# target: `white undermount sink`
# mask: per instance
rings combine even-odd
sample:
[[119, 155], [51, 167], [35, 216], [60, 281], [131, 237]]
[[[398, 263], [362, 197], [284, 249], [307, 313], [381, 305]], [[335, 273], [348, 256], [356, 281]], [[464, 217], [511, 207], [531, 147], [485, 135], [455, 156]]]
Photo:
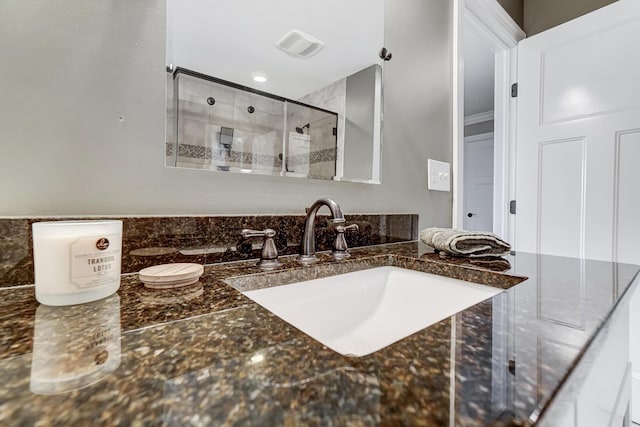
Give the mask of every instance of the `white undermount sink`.
[[372, 353], [475, 304], [500, 293], [501, 289], [427, 273], [395, 267], [386, 266], [285, 285], [243, 292], [246, 296], [326, 346], [343, 355], [362, 356]]

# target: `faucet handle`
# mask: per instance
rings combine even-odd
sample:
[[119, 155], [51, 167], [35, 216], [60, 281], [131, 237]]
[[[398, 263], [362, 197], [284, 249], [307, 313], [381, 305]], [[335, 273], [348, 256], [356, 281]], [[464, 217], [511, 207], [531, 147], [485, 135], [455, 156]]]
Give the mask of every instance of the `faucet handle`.
[[350, 230], [354, 230], [358, 231], [359, 229], [358, 224], [352, 224], [347, 226], [339, 225], [335, 226], [336, 235], [333, 246], [332, 255], [336, 260], [344, 259], [350, 256], [348, 251], [348, 247], [344, 235], [346, 231]]
[[359, 226], [356, 224], [352, 224], [347, 226], [339, 225], [335, 226], [336, 231], [339, 233], [343, 233], [346, 231], [350, 231], [352, 230], [359, 231]]
[[278, 252], [273, 238], [276, 236], [276, 231], [268, 228], [266, 230], [260, 231], [248, 229], [243, 229], [241, 232], [242, 239], [246, 239], [254, 237], [264, 237], [260, 261], [258, 262], [258, 266], [263, 269], [268, 270], [274, 269], [280, 266], [281, 264], [278, 260]]

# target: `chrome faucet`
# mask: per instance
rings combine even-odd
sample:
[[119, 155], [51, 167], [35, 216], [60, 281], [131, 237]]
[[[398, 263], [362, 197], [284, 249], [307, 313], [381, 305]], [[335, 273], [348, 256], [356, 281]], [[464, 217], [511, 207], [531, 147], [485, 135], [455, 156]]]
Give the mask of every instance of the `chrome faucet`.
[[314, 262], [318, 259], [315, 254], [315, 237], [314, 224], [316, 215], [319, 209], [323, 206], [327, 206], [331, 213], [333, 223], [344, 223], [345, 221], [344, 215], [339, 205], [331, 199], [326, 198], [322, 198], [313, 203], [311, 207], [307, 209], [307, 216], [305, 220], [304, 229], [301, 245], [301, 252], [298, 258], [298, 262], [302, 264], [309, 264]]

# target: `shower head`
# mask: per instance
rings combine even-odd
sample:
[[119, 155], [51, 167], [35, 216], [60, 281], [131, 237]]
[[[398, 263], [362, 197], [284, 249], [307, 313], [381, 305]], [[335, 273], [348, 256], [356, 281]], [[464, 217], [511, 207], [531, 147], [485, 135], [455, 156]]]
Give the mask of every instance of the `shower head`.
[[310, 128], [310, 123], [307, 123], [307, 124], [301, 127], [297, 127], [295, 128], [297, 133], [302, 134], [304, 134], [304, 130], [306, 127], [308, 131]]

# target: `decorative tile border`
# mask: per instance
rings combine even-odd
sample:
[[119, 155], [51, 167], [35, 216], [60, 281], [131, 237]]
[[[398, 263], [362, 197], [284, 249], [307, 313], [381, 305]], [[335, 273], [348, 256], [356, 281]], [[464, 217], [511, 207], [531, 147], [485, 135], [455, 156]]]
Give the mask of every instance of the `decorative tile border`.
[[[240, 152], [232, 150], [228, 153], [223, 148], [216, 148], [187, 144], [178, 144], [178, 157], [189, 159], [208, 160], [228, 163], [253, 164], [251, 165], [269, 166], [280, 169], [282, 166], [282, 159], [278, 156], [272, 156], [247, 152]], [[308, 156], [304, 155], [290, 156], [289, 163], [292, 167], [307, 163], [312, 164], [325, 162], [336, 161], [336, 147], [315, 151], [311, 151]], [[166, 149], [165, 153], [167, 157], [174, 157], [175, 144], [171, 143], [166, 143]]]
[[336, 147], [317, 151], [310, 152], [309, 155], [302, 155], [290, 156], [288, 159], [288, 165], [293, 167], [306, 164], [312, 164], [335, 161], [336, 159]]
[[[242, 240], [239, 233], [243, 228], [262, 229], [271, 228], [277, 231], [276, 245], [281, 255], [298, 253], [305, 215], [278, 215], [274, 216], [204, 216], [182, 217], [119, 217], [123, 222], [123, 248], [122, 273], [132, 273], [149, 266], [174, 262], [190, 262], [208, 264], [260, 258], [261, 239]], [[100, 219], [96, 218], [65, 217], [53, 218], [0, 219], [0, 288], [34, 283], [31, 223], [40, 221], [86, 219]], [[415, 240], [418, 232], [418, 214], [370, 214], [365, 215], [347, 215], [347, 222], [359, 224], [359, 231], [346, 233], [346, 237], [349, 248]], [[318, 216], [315, 226], [317, 251], [330, 250], [335, 236], [334, 227], [327, 216]]]

